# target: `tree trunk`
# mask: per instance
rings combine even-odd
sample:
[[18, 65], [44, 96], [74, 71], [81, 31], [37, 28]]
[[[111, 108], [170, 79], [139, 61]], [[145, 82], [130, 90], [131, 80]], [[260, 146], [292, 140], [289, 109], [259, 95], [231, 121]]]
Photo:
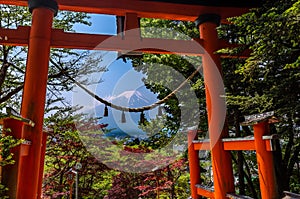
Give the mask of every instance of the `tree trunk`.
[[[239, 187], [239, 194], [241, 195], [245, 195], [245, 177], [243, 169], [243, 155], [242, 151], [238, 151], [237, 154], [238, 173]], [[234, 110], [234, 123], [236, 131], [236, 137], [240, 137], [242, 136], [240, 128], [240, 113], [238, 109]]]

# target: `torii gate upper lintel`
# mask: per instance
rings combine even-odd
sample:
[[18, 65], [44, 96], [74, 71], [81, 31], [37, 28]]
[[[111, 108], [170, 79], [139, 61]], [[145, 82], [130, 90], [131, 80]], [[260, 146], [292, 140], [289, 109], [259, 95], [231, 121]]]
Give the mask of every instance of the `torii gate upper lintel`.
[[[226, 18], [240, 15], [246, 12], [251, 8], [256, 7], [261, 5], [261, 1], [257, 0], [246, 0], [242, 1], [234, 0], [195, 0], [191, 0], [187, 1], [181, 0], [174, 1], [170, 0], [101, 0], [90, 0], [86, 1], [74, 0], [57, 0], [59, 8], [59, 10], [65, 10], [90, 13], [106, 14], [120, 16], [124, 16], [128, 13], [136, 13], [141, 18], [155, 18], [176, 20], [189, 21], [194, 21], [199, 15], [203, 14], [212, 13], [220, 15], [222, 20], [226, 21]], [[21, 6], [28, 6], [28, 0], [0, 0], [0, 4], [16, 5]], [[34, 0], [30, 2], [43, 2], [40, 4], [49, 4], [47, 3], [42, 3], [48, 0]]]

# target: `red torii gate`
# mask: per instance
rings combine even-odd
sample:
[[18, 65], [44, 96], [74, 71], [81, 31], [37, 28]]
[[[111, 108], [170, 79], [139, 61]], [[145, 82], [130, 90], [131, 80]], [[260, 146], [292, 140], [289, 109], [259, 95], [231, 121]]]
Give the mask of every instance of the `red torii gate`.
[[[23, 6], [28, 6], [32, 13], [32, 27], [19, 27], [15, 30], [9, 29], [0, 29], [1, 45], [29, 45], [21, 112], [22, 117], [27, 118], [35, 122], [35, 127], [20, 124], [16, 126], [16, 122], [7, 122], [6, 127], [15, 128], [21, 138], [32, 142], [28, 154], [16, 153], [16, 167], [11, 170], [11, 175], [15, 176], [10, 184], [10, 188], [16, 192], [10, 192], [11, 198], [26, 199], [39, 198], [42, 180], [42, 168], [45, 146], [42, 132], [49, 57], [50, 47], [86, 49], [96, 49], [97, 45], [109, 37], [111, 43], [98, 49], [120, 51], [133, 49], [132, 45], [143, 46], [147, 43], [158, 43], [168, 46], [168, 50], [172, 49], [172, 52], [166, 52], [160, 49], [138, 49], [142, 52], [155, 53], [176, 53], [202, 56], [205, 80], [206, 83], [214, 77], [207, 68], [211, 65], [211, 58], [218, 67], [221, 75], [220, 55], [213, 54], [217, 49], [234, 46], [218, 40], [216, 29], [220, 22], [226, 23], [226, 18], [240, 15], [259, 4], [259, 0], [245, 0], [241, 2], [237, 0], [217, 1], [202, 1], [192, 0], [188, 1], [148, 0], [90, 0], [86, 1], [78, 0], [58, 0], [58, 4], [53, 0], [7, 0], [0, 0], [0, 4], [5, 4]], [[52, 21], [58, 9], [64, 10], [93, 13], [110, 14], [120, 16], [125, 16], [125, 30], [138, 28], [138, 17], [193, 21], [197, 20], [200, 31], [200, 39], [196, 39], [205, 49], [207, 53], [201, 52], [189, 41], [161, 39], [142, 39], [138, 37], [123, 38], [116, 36], [75, 33], [66, 33], [61, 30], [52, 29]], [[215, 132], [209, 132], [214, 145], [210, 146], [212, 156], [214, 179], [214, 198], [226, 198], [226, 194], [234, 192], [233, 177], [231, 159], [229, 152], [224, 150], [220, 139], [227, 136], [226, 128], [225, 126], [221, 136], [214, 136]], [[207, 88], [206, 93], [208, 115], [210, 119], [212, 111], [210, 94]], [[198, 198], [197, 189], [192, 187], [192, 198]], [[191, 176], [191, 181], [201, 176]]]

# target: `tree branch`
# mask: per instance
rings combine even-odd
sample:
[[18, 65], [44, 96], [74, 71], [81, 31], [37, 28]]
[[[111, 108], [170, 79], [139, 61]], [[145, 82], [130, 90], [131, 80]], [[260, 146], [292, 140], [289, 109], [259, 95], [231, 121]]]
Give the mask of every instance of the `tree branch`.
[[15, 88], [15, 89], [8, 93], [4, 96], [0, 98], [0, 104], [8, 100], [14, 95], [18, 93], [18, 92], [22, 90], [24, 85], [21, 85]]
[[3, 62], [2, 66], [0, 70], [0, 87], [1, 89], [4, 82], [7, 72], [7, 71], [9, 67], [9, 65], [7, 61], [8, 55], [8, 51], [6, 47], [7, 46], [3, 46], [3, 59], [2, 63]]

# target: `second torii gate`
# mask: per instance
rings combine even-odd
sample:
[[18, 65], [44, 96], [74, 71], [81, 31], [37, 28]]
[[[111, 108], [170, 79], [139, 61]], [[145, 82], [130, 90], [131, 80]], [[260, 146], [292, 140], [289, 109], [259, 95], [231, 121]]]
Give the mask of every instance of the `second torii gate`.
[[[220, 75], [222, 72], [219, 55], [213, 53], [220, 48], [234, 46], [218, 40], [216, 28], [221, 22], [226, 22], [226, 18], [243, 14], [251, 8], [259, 5], [260, 1], [255, 0], [202, 1], [192, 0], [188, 1], [148, 0], [89, 0], [85, 1], [79, 0], [58, 0], [58, 4], [53, 0], [0, 0], [0, 4], [27, 6], [27, 2], [32, 15], [32, 27], [19, 27], [15, 30], [11, 29], [0, 29], [0, 43], [4, 45], [29, 45], [21, 112], [22, 117], [27, 118], [35, 122], [36, 126], [23, 125], [19, 137], [31, 141], [31, 145], [28, 154], [16, 156], [17, 169], [12, 170], [16, 178], [11, 188], [16, 193], [10, 193], [11, 198], [26, 199], [39, 198], [43, 174], [39, 171], [43, 164], [42, 133], [47, 80], [50, 49], [52, 47], [82, 49], [91, 49], [125, 51], [135, 48], [142, 52], [153, 53], [175, 53], [202, 56], [205, 80], [206, 85], [211, 84], [214, 77], [209, 68], [213, 64], [217, 65]], [[125, 16], [125, 30], [138, 28], [138, 18], [156, 18], [178, 20], [197, 21], [200, 31], [200, 38], [196, 39], [204, 48], [206, 52], [201, 51], [193, 45], [193, 41], [179, 40], [157, 39], [144, 38], [142, 41], [139, 36], [122, 38], [117, 36], [75, 33], [68, 33], [52, 28], [52, 21], [58, 9], [65, 10], [93, 13], [110, 14], [120, 16]], [[228, 133], [225, 126], [220, 136], [215, 134], [221, 133], [210, 130], [209, 134], [214, 143], [211, 147], [215, 188], [215, 198], [226, 198], [226, 194], [234, 191], [232, 167], [230, 154], [222, 148], [220, 139], [226, 137]], [[166, 52], [160, 49], [140, 49], [132, 46], [144, 46], [148, 43], [155, 43], [160, 41], [160, 45], [170, 46], [172, 52]], [[206, 94], [208, 118], [212, 118], [211, 90], [206, 89]], [[111, 43], [100, 47], [96, 45], [109, 38]], [[192, 181], [201, 176], [192, 176]], [[214, 128], [209, 122], [209, 130]]]

